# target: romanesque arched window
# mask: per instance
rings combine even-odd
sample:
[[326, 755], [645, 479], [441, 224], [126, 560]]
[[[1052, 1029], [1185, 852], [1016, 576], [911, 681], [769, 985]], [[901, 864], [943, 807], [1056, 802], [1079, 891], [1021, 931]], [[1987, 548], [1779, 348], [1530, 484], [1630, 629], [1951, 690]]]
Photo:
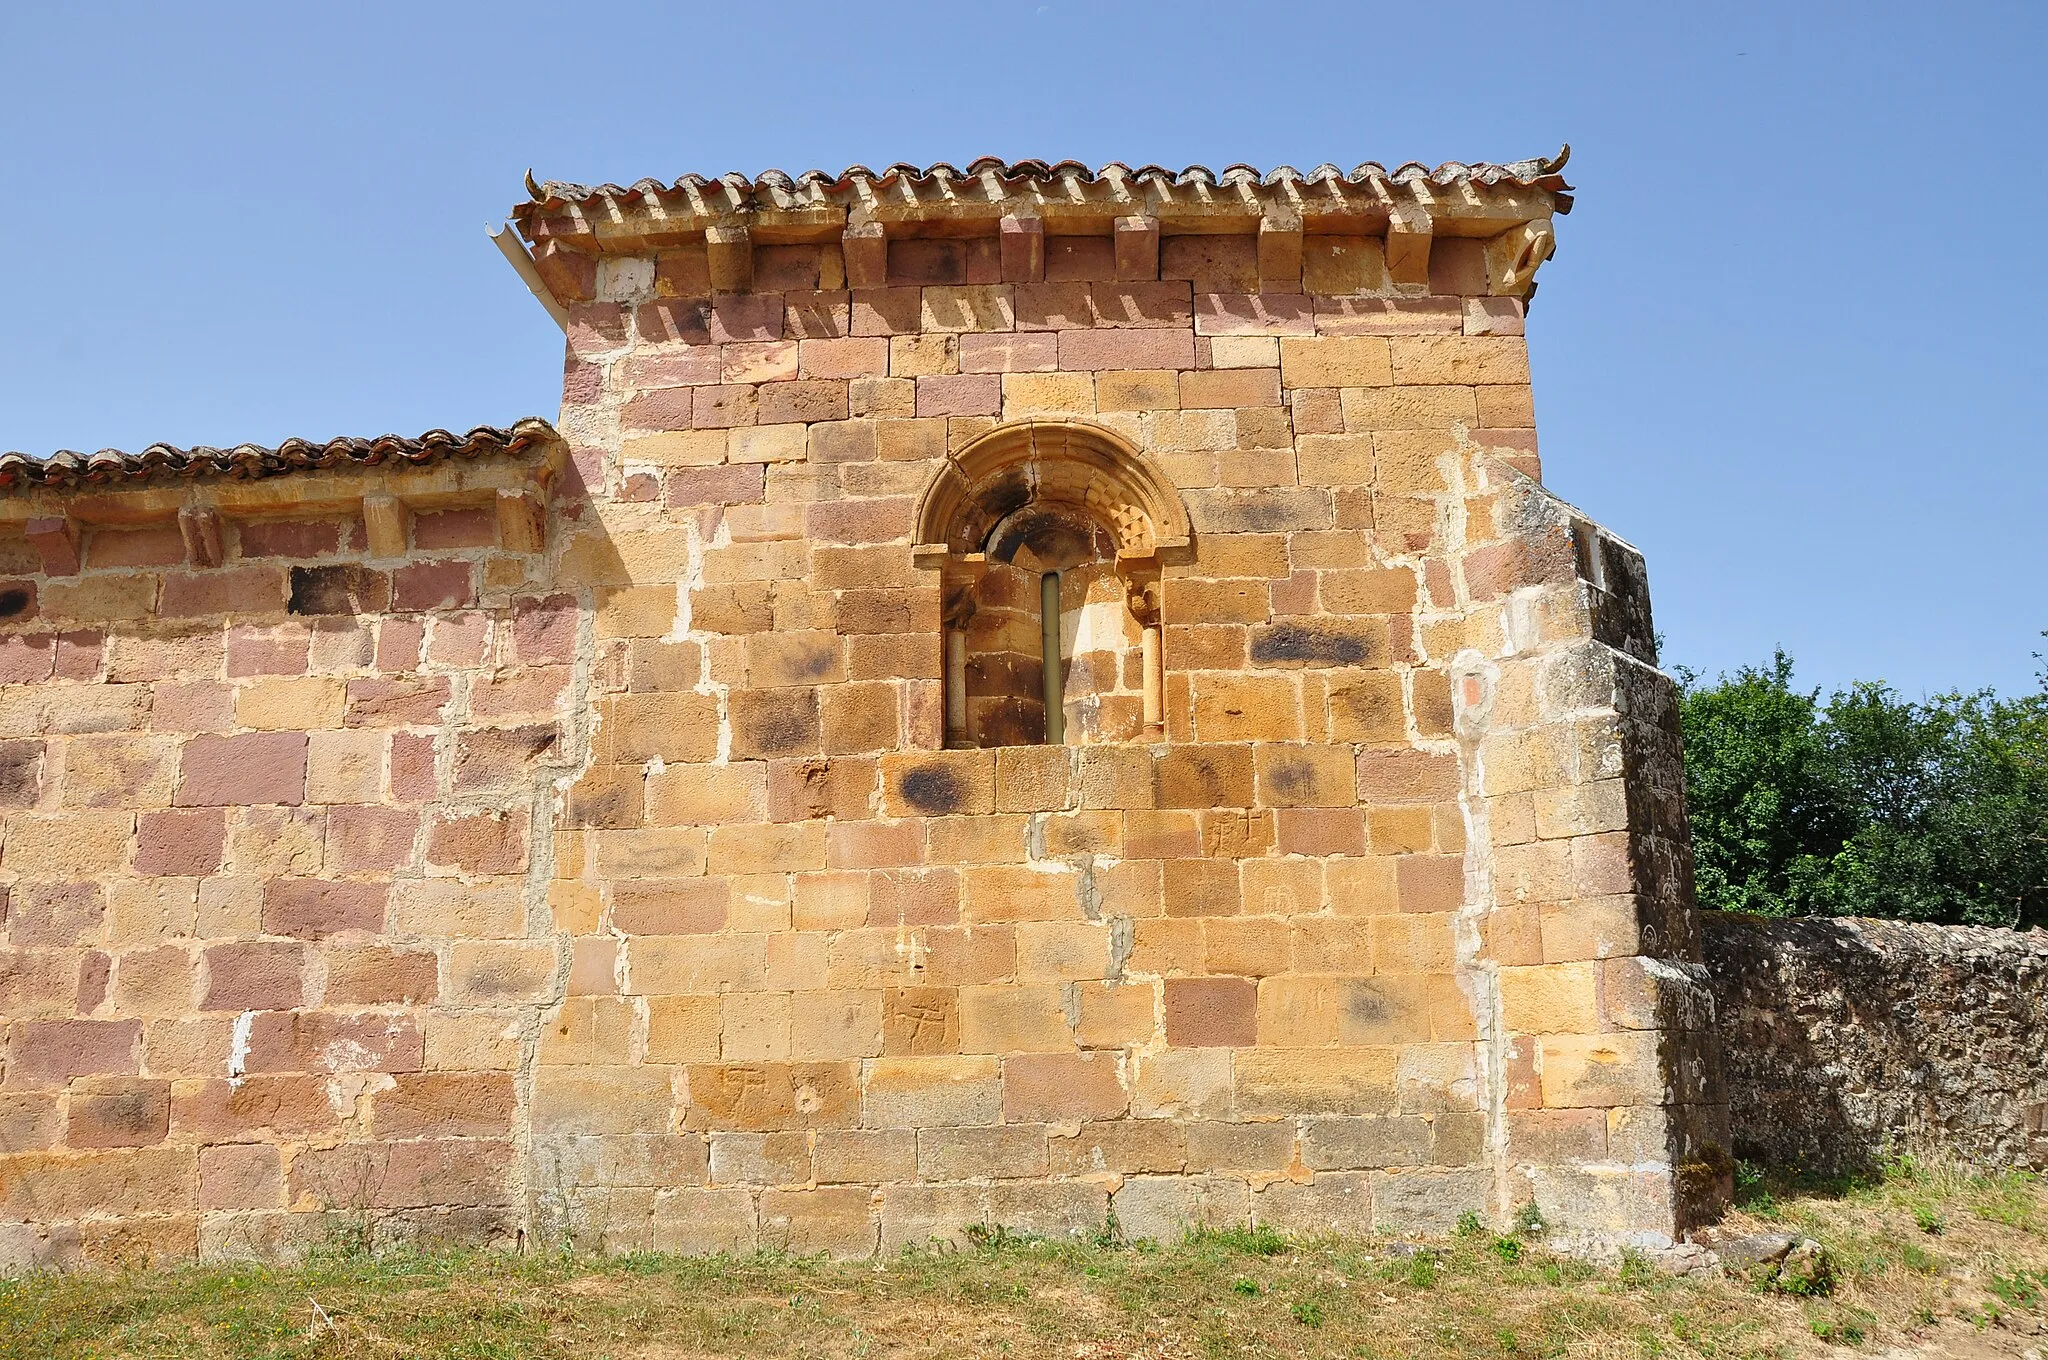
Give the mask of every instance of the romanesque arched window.
[[979, 747], [1047, 743], [1075, 745], [1162, 737], [1164, 704], [1159, 581], [1161, 555], [1188, 545], [1187, 513], [1169, 480], [1136, 450], [1108, 430], [1079, 422], [1030, 420], [997, 427], [954, 453], [928, 488], [919, 509], [917, 558], [940, 572], [945, 634], [946, 738], [948, 746]]

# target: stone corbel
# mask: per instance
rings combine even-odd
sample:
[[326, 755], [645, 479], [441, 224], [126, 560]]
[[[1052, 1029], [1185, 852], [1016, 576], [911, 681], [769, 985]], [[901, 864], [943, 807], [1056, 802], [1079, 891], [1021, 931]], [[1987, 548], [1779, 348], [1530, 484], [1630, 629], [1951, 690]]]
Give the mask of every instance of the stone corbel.
[[76, 575], [82, 567], [79, 526], [68, 516], [45, 516], [28, 519], [24, 527], [26, 539], [40, 557], [44, 574], [54, 577]]
[[1429, 280], [1429, 261], [1434, 222], [1427, 208], [1418, 202], [1405, 202], [1398, 199], [1391, 205], [1386, 238], [1386, 259], [1389, 278], [1397, 284], [1427, 287]]
[[745, 225], [729, 224], [707, 226], [705, 236], [711, 286], [715, 292], [728, 293], [750, 291], [753, 280], [753, 252], [750, 228]]
[[388, 493], [364, 496], [362, 507], [368, 546], [368, 554], [372, 559], [404, 557], [408, 549], [410, 513], [402, 501]]
[[210, 506], [189, 506], [180, 508], [177, 518], [179, 527], [187, 552], [188, 562], [195, 567], [208, 568], [220, 566], [224, 558], [221, 516], [217, 508]]
[[1523, 223], [1487, 240], [1485, 248], [1490, 290], [1497, 295], [1525, 296], [1534, 283], [1536, 273], [1541, 264], [1553, 256], [1555, 251], [1555, 230], [1549, 219], [1538, 219]]
[[546, 536], [546, 507], [541, 497], [532, 490], [523, 488], [499, 488], [495, 494], [501, 550], [523, 554], [538, 553], [544, 549]]
[[1119, 216], [1114, 221], [1115, 270], [1118, 281], [1155, 281], [1159, 274], [1160, 230], [1157, 218], [1149, 216]]
[[842, 234], [842, 248], [847, 286], [852, 289], [872, 289], [887, 286], [887, 238], [882, 222], [869, 220], [849, 221]]
[[1044, 225], [1035, 212], [1006, 214], [999, 220], [999, 234], [1002, 280], [1007, 283], [1034, 283], [1043, 281], [1045, 272]]
[[368, 557], [389, 562], [409, 554], [413, 511], [490, 506], [497, 520], [499, 550], [528, 555], [545, 550], [549, 490], [567, 462], [566, 444], [551, 438], [539, 459], [446, 460], [426, 467], [400, 462], [367, 468], [299, 469], [289, 475], [257, 478], [214, 477], [85, 488], [37, 489], [0, 499], [0, 523], [18, 526], [25, 542], [41, 559], [41, 571], [50, 576], [75, 576], [83, 566], [85, 536], [100, 529], [177, 528], [188, 566], [202, 570], [221, 567], [233, 540], [227, 523], [280, 517], [362, 517]]
[[1302, 285], [1303, 225], [1299, 210], [1289, 205], [1268, 205], [1258, 230], [1259, 272], [1262, 286], [1276, 292], [1291, 293], [1299, 292]]

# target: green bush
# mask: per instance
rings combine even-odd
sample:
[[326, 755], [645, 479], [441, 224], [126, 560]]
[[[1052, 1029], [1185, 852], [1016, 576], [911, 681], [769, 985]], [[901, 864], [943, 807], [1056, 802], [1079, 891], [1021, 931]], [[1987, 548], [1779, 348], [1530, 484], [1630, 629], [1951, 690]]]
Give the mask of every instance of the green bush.
[[1987, 691], [1910, 701], [1880, 683], [1858, 683], [1827, 698], [1793, 685], [1793, 661], [1781, 651], [1769, 667], [1748, 667], [1710, 683], [1681, 668], [1681, 712], [1697, 885], [1703, 907], [1773, 915], [1854, 915], [2013, 927], [2048, 926], [2048, 671], [2038, 692], [2004, 700]]

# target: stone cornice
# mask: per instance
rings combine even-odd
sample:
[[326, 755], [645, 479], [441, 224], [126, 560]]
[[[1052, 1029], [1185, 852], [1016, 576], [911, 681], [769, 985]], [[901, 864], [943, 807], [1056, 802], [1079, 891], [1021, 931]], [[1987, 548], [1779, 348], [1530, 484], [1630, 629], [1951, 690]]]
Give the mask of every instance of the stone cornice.
[[1390, 171], [1373, 162], [1346, 172], [1327, 164], [1304, 174], [1286, 165], [1267, 172], [1236, 165], [1218, 174], [1198, 165], [1176, 173], [1152, 165], [1136, 170], [1114, 163], [1095, 171], [1079, 163], [974, 161], [964, 171], [943, 163], [921, 168], [899, 164], [879, 173], [857, 165], [838, 174], [686, 176], [666, 185], [648, 179], [628, 186], [528, 182], [530, 200], [515, 207], [512, 216], [527, 241], [596, 254], [632, 254], [743, 231], [758, 245], [822, 241], [876, 224], [889, 236], [977, 235], [995, 232], [1003, 219], [1036, 218], [1055, 234], [1109, 234], [1118, 218], [1149, 218], [1168, 234], [1256, 232], [1267, 222], [1293, 232], [1360, 234], [1423, 230], [1446, 236], [1488, 237], [1568, 211], [1572, 203], [1561, 156], [1502, 165], [1449, 162], [1432, 170], [1412, 162]]
[[508, 430], [484, 426], [460, 436], [437, 430], [417, 438], [347, 439], [318, 444], [293, 440], [274, 449], [243, 446], [233, 450], [152, 448], [139, 453], [61, 454], [45, 461], [0, 454], [0, 525], [24, 534], [50, 577], [74, 576], [82, 569], [84, 537], [97, 528], [132, 528], [175, 520], [184, 535], [189, 566], [216, 567], [222, 565], [222, 520], [333, 514], [362, 518], [373, 558], [402, 556], [413, 512], [468, 506], [495, 506], [499, 546], [513, 552], [537, 552], [545, 545], [547, 496], [566, 462], [567, 445], [548, 422], [529, 417]]
[[514, 455], [559, 444], [560, 436], [547, 421], [532, 416], [507, 427], [478, 426], [461, 435], [437, 429], [415, 437], [388, 435], [370, 439], [346, 437], [321, 442], [293, 439], [274, 447], [245, 444], [226, 449], [155, 444], [133, 453], [111, 449], [85, 454], [65, 450], [41, 459], [17, 452], [0, 453], [0, 495], [21, 498], [48, 492], [74, 494], [192, 482], [256, 483], [280, 477], [381, 468], [414, 468]]

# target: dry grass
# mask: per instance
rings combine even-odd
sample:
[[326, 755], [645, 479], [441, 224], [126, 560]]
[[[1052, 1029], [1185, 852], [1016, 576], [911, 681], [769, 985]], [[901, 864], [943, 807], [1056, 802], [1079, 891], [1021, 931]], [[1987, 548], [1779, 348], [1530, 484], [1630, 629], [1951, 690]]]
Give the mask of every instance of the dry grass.
[[11, 1357], [436, 1357], [448, 1360], [560, 1357], [667, 1360], [716, 1355], [832, 1357], [994, 1355], [1099, 1360], [1115, 1357], [1308, 1356], [1794, 1357], [1842, 1352], [2018, 1356], [2043, 1343], [2031, 1333], [2048, 1304], [2048, 1190], [2034, 1177], [1985, 1178], [1902, 1166], [1868, 1183], [1803, 1188], [1746, 1184], [1736, 1225], [1817, 1236], [1837, 1260], [1837, 1283], [1828, 1297], [1786, 1297], [1735, 1279], [1669, 1279], [1631, 1259], [1601, 1267], [1547, 1254], [1540, 1241], [1474, 1231], [1418, 1247], [1366, 1240], [1293, 1241], [1259, 1230], [1205, 1233], [1171, 1246], [1033, 1242], [993, 1230], [970, 1250], [915, 1252], [875, 1264], [763, 1256], [748, 1259], [328, 1252], [291, 1269], [223, 1266], [0, 1282], [0, 1355]]

